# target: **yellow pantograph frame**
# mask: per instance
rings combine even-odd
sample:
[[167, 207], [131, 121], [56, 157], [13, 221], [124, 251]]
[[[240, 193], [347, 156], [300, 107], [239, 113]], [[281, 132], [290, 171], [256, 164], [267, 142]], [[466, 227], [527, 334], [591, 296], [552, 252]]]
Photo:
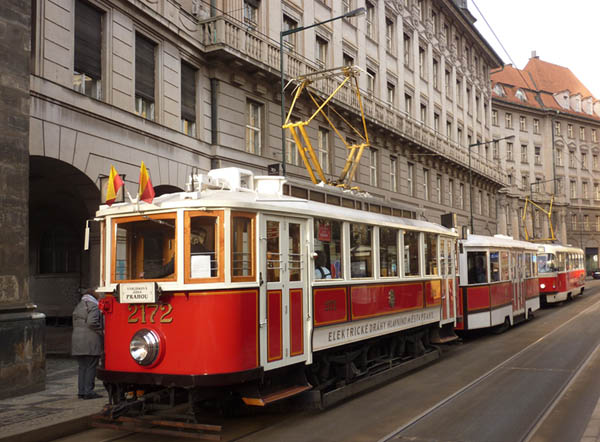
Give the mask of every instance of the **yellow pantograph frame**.
[[[327, 184], [350, 188], [365, 148], [370, 146], [363, 106], [358, 83], [359, 68], [352, 66], [321, 71], [299, 77], [294, 80], [298, 85], [284, 124], [282, 129], [289, 129], [301, 157], [313, 183], [318, 184], [319, 180]], [[320, 113], [348, 150], [348, 154], [345, 165], [339, 177], [336, 181], [327, 180], [306, 131], [305, 127]], [[350, 85], [357, 98], [360, 110], [363, 129], [362, 133], [336, 111], [333, 107], [329, 107], [360, 139], [361, 143], [349, 145], [324, 110], [333, 98], [346, 84]], [[307, 87], [316, 79], [329, 78], [342, 74], [344, 78], [334, 91], [321, 103]], [[297, 101], [304, 90], [318, 109], [307, 119], [296, 122], [289, 121]]]
[[[528, 197], [526, 197], [522, 217], [523, 224], [526, 242], [530, 240], [530, 235], [527, 226], [527, 207], [530, 203], [533, 206], [534, 210], [538, 210], [543, 213], [547, 215], [550, 232], [550, 238], [537, 238], [531, 237], [532, 240], [545, 241], [555, 241], [556, 239], [551, 219], [554, 196], [552, 194], [548, 210], [546, 210], [537, 204], [532, 200]], [[536, 218], [532, 217], [532, 228], [535, 229], [535, 219]]]

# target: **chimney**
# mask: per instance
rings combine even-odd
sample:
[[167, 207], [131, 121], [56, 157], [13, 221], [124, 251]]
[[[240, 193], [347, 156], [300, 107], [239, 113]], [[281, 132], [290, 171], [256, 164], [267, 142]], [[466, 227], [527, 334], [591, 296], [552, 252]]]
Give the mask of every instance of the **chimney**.
[[531, 53], [531, 58], [533, 58], [538, 59], [539, 57], [537, 55], [536, 50], [533, 50]]

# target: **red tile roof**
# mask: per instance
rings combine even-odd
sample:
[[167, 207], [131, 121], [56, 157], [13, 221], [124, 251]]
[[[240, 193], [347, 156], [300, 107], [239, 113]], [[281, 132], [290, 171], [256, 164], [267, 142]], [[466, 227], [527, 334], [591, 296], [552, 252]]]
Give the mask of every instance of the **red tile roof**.
[[544, 91], [554, 93], [568, 90], [571, 95], [581, 94], [583, 98], [592, 96], [591, 92], [588, 90], [568, 68], [543, 61], [536, 57], [530, 59], [523, 71], [530, 73], [538, 89]]

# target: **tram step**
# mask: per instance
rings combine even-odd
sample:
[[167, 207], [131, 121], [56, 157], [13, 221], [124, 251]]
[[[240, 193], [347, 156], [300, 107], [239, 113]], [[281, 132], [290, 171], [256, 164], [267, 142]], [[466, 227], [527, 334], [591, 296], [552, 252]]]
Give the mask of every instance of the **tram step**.
[[447, 324], [440, 328], [436, 328], [431, 331], [430, 335], [430, 339], [432, 344], [442, 344], [454, 341], [458, 339], [458, 337], [455, 333], [452, 324]]
[[273, 402], [293, 396], [299, 394], [312, 388], [308, 383], [307, 385], [298, 385], [286, 388], [276, 391], [270, 393], [265, 395], [261, 394], [256, 395], [256, 397], [242, 397], [243, 400], [246, 405], [259, 406], [264, 406]]

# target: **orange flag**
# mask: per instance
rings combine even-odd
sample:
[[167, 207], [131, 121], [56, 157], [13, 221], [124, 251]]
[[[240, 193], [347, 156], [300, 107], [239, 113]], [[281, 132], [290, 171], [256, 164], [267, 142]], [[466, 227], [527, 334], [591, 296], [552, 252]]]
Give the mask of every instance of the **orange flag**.
[[119, 190], [123, 185], [123, 181], [117, 172], [115, 168], [111, 164], [111, 168], [108, 181], [106, 195], [106, 199], [105, 203], [110, 206], [115, 202], [117, 194]]
[[148, 172], [143, 161], [142, 161], [141, 165], [139, 183], [139, 191], [138, 195], [140, 200], [151, 204], [155, 196], [155, 192], [152, 185]]

